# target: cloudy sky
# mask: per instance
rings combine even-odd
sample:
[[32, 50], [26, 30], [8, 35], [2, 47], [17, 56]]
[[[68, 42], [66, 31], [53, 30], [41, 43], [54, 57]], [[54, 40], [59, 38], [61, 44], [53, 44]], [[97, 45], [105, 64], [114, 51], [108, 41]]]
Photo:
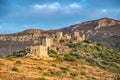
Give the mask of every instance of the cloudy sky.
[[56, 29], [68, 26], [74, 24], [79, 23], [90, 20], [98, 19], [103, 17], [107, 17], [115, 19], [120, 20], [120, 0], [0, 0], [0, 33], [4, 33], [4, 34], [8, 33], [12, 33], [23, 30], [32, 28], [39, 29], [49, 30], [50, 29]]

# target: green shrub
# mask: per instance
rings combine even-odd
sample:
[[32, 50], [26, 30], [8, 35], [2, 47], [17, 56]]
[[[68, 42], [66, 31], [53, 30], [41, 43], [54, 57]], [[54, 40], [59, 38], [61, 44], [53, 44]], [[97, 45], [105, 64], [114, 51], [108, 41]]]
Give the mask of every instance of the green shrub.
[[101, 48], [99, 46], [95, 46], [95, 48], [97, 51], [101, 51]]
[[44, 71], [43, 75], [48, 76], [49, 76], [49, 73], [45, 72]]
[[60, 69], [61, 69], [63, 73], [67, 73], [67, 71], [69, 71], [68, 67], [60, 67]]
[[44, 70], [40, 67], [38, 67], [38, 70]]
[[50, 53], [49, 56], [55, 58], [58, 56], [55, 54]]
[[11, 70], [18, 72], [19, 70], [17, 67], [13, 67]]
[[67, 73], [67, 71], [66, 70], [62, 70], [63, 73]]
[[86, 60], [91, 66], [95, 66], [98, 65], [98, 62], [95, 61], [94, 58], [92, 58], [88, 57]]
[[96, 43], [97, 46], [102, 46], [104, 45], [100, 43]]
[[67, 55], [64, 55], [64, 60], [69, 61], [76, 61], [77, 59], [73, 56], [69, 54], [65, 54]]
[[61, 71], [62, 70], [68, 71], [69, 70], [68, 67], [60, 67]]
[[58, 56], [57, 52], [53, 50], [49, 50], [49, 56], [52, 57], [56, 58]]
[[78, 76], [78, 73], [76, 72], [71, 72], [70, 75], [74, 77]]
[[17, 57], [22, 57], [26, 55], [26, 53], [27, 55], [26, 50], [21, 50], [23, 51], [15, 52], [10, 56]]
[[60, 75], [60, 73], [55, 71], [55, 70], [48, 69], [50, 70], [47, 70], [51, 73], [50, 74], [58, 76]]
[[53, 50], [49, 50], [49, 53], [56, 54], [57, 56], [57, 52]]
[[69, 54], [77, 58], [78, 59], [84, 58], [81, 56], [83, 55], [81, 55], [77, 53], [71, 53]]
[[17, 59], [16, 64], [22, 64], [22, 62], [18, 60]]
[[86, 75], [86, 72], [82, 71], [79, 73], [82, 75]]
[[71, 43], [67, 43], [67, 46], [69, 46], [69, 48], [75, 48], [75, 45]]
[[42, 77], [37, 80], [48, 80], [46, 78]]
[[56, 64], [52, 64], [53, 67], [56, 67]]
[[92, 42], [88, 40], [84, 40], [84, 42], [90, 44], [88, 43], [92, 43]]
[[63, 62], [63, 57], [57, 56], [55, 60], [53, 61], [56, 62]]
[[[75, 44], [69, 43], [67, 43], [67, 47], [68, 45], [71, 49], [72, 47], [72, 53], [65, 55], [64, 56], [64, 60], [69, 61], [74, 61], [79, 59], [84, 62], [92, 66], [97, 66], [102, 69], [115, 73], [120, 73], [120, 65], [119, 67], [120, 61], [120, 52], [108, 47], [107, 47], [100, 43], [94, 43], [90, 41], [86, 40], [84, 40], [84, 41], [79, 44], [80, 43]], [[77, 54], [76, 51], [84, 52], [86, 54]]]

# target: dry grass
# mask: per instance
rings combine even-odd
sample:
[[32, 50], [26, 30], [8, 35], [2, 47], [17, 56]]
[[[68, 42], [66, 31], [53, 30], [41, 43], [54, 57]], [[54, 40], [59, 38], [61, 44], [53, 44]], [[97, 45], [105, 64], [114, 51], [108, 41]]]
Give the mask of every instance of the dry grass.
[[[56, 63], [52, 61], [44, 60], [37, 60], [39, 59], [34, 60], [29, 58], [12, 58], [12, 60], [6, 59], [2, 59], [0, 58], [1, 65], [0, 66], [0, 80], [9, 80], [7, 79], [12, 80], [38, 80], [42, 77], [43, 77], [48, 80], [89, 80], [87, 79], [92, 80], [113, 80], [112, 78], [114, 74], [102, 70], [97, 67], [95, 67], [89, 66], [79, 62], [68, 62], [64, 61], [60, 63]], [[18, 72], [11, 70], [15, 65], [19, 70]], [[65, 74], [63, 70], [62, 71], [60, 67], [68, 68], [67, 69]], [[17, 65], [15, 64], [16, 62], [21, 64]], [[81, 74], [82, 71], [82, 76]]]

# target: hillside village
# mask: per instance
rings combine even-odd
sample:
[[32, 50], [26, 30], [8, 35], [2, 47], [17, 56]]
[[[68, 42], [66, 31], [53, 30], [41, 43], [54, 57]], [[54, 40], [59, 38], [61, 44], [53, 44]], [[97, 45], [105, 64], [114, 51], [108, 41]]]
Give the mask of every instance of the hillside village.
[[34, 43], [34, 44], [29, 47], [26, 48], [27, 56], [38, 57], [42, 58], [43, 57], [49, 57], [48, 53], [49, 55], [49, 50], [53, 50], [57, 52], [59, 54], [65, 54], [62, 52], [65, 52], [65, 48], [61, 48], [60, 45], [62, 42], [67, 42], [71, 41], [75, 43], [81, 42], [81, 41], [85, 40], [85, 34], [80, 34], [79, 32], [75, 31], [70, 35], [68, 34], [63, 34], [63, 32], [58, 32], [55, 34], [51, 34], [50, 36], [47, 34], [43, 34], [45, 35], [40, 36], [40, 40], [36, 40], [35, 38]]

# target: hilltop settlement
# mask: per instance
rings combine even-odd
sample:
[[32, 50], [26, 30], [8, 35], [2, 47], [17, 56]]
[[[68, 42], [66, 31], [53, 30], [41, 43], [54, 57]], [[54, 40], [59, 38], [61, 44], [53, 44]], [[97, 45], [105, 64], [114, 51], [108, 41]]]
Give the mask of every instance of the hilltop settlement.
[[[54, 50], [55, 51], [60, 55], [65, 54], [63, 52], [68, 52], [68, 50], [69, 50], [67, 46], [64, 46], [64, 49], [62, 44], [62, 46], [58, 44], [60, 44], [64, 42], [68, 42], [72, 41], [73, 43], [77, 43], [82, 41], [85, 40], [85, 34], [83, 34], [83, 31], [81, 35], [79, 32], [75, 31], [73, 33], [69, 35], [70, 34], [63, 34], [63, 32], [58, 32], [55, 34], [48, 35], [48, 34], [41, 35], [39, 41], [38, 39], [34, 39], [34, 44], [28, 47], [26, 47], [27, 56], [36, 57], [44, 58], [45, 57], [49, 57], [48, 53], [49, 55], [49, 50]], [[66, 50], [67, 47], [67, 51]]]

